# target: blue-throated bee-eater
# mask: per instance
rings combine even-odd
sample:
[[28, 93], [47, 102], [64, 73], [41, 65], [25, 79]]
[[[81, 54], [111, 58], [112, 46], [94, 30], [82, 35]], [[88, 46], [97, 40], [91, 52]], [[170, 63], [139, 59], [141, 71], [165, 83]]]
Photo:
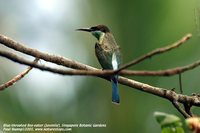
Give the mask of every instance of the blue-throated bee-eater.
[[[117, 70], [119, 67], [121, 63], [121, 56], [120, 52], [119, 47], [116, 42], [112, 34], [107, 26], [103, 25], [99, 25], [89, 28], [84, 28], [78, 29], [76, 30], [90, 32], [94, 36], [97, 38], [98, 42], [96, 42], [95, 46], [95, 50], [96, 56], [103, 69], [113, 70]], [[118, 88], [118, 77], [117, 75], [113, 75], [112, 77], [111, 75], [112, 89], [112, 102], [115, 103], [119, 104], [120, 102], [120, 100]]]

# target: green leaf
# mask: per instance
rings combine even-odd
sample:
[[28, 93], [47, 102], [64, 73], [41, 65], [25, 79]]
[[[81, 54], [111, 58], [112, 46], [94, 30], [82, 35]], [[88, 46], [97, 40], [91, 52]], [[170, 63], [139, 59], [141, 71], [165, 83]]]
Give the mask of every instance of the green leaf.
[[184, 133], [184, 131], [182, 127], [182, 123], [179, 117], [178, 117], [174, 115], [161, 112], [155, 112], [154, 115], [157, 121], [160, 125], [162, 130], [162, 133]]
[[162, 133], [184, 133], [184, 131], [182, 127], [166, 127], [162, 128]]

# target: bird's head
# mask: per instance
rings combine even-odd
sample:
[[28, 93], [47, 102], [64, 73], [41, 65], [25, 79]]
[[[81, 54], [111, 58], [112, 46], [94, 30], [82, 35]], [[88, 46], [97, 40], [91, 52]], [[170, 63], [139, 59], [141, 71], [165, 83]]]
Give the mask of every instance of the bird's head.
[[92, 33], [92, 35], [93, 35], [99, 40], [107, 33], [111, 32], [110, 31], [108, 27], [104, 25], [96, 25], [98, 26], [94, 26], [90, 28], [81, 28], [76, 30], [81, 31], [83, 31]]

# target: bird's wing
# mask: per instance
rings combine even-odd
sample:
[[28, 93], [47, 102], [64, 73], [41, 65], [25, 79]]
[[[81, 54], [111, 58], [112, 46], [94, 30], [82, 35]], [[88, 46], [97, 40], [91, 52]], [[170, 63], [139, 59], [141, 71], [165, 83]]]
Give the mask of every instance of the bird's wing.
[[103, 69], [113, 69], [112, 61], [113, 55], [113, 54], [112, 50], [105, 49], [105, 48], [103, 49], [99, 43], [96, 43], [95, 47], [95, 51], [97, 58]]

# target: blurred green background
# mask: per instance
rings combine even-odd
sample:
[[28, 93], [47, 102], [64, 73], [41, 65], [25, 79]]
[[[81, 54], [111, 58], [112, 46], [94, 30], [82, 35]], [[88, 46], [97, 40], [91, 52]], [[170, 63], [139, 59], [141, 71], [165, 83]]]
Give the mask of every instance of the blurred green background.
[[[118, 44], [121, 46], [121, 50], [123, 54], [123, 62], [125, 63], [138, 57], [156, 48], [165, 46], [176, 41], [189, 32], [194, 35], [191, 40], [179, 48], [164, 54], [149, 59], [131, 68], [135, 70], [157, 70], [186, 65], [200, 59], [200, 41], [199, 34], [200, 2], [197, 0], [169, 0], [165, 1], [157, 0], [132, 0], [127, 1], [111, 0], [100, 0], [96, 1], [88, 0], [83, 1], [79, 0], [68, 1], [64, 0], [36, 0], [32, 1], [22, 0], [15, 1], [9, 0], [0, 0], [0, 33], [25, 44], [30, 47], [46, 52], [61, 55], [81, 62], [92, 66], [100, 68], [94, 53], [94, 46], [96, 39], [90, 35], [85, 33], [76, 32], [75, 29], [84, 27], [88, 27], [99, 24], [105, 24], [110, 28], [114, 35]], [[177, 111], [170, 102], [161, 98], [121, 85], [120, 89], [121, 103], [119, 107], [111, 103], [111, 84], [104, 80], [92, 77], [76, 76], [62, 76], [33, 69], [27, 76], [11, 87], [5, 90], [0, 92], [0, 128], [2, 131], [2, 124], [7, 123], [67, 123], [76, 124], [83, 123], [87, 124], [100, 123], [106, 124], [107, 128], [73, 128], [73, 132], [78, 133], [87, 133], [91, 132], [102, 133], [118, 132], [135, 133], [156, 133], [161, 132], [158, 124], [153, 116], [153, 111], [160, 111], [177, 115], [183, 118]], [[25, 69], [27, 67], [10, 61], [4, 58], [0, 58], [0, 83], [4, 83]], [[166, 88], [174, 88], [179, 89], [178, 76], [170, 77], [129, 77], [135, 80], [155, 86]], [[200, 68], [196, 68], [183, 74], [182, 76], [184, 93], [189, 95], [194, 92], [199, 92], [200, 84], [199, 85]], [[199, 108], [193, 108], [194, 113], [199, 114]], [[9, 49], [1, 45], [0, 49], [9, 50]], [[45, 61], [40, 63], [47, 64]], [[25, 56], [30, 59], [34, 59], [33, 58]]]

